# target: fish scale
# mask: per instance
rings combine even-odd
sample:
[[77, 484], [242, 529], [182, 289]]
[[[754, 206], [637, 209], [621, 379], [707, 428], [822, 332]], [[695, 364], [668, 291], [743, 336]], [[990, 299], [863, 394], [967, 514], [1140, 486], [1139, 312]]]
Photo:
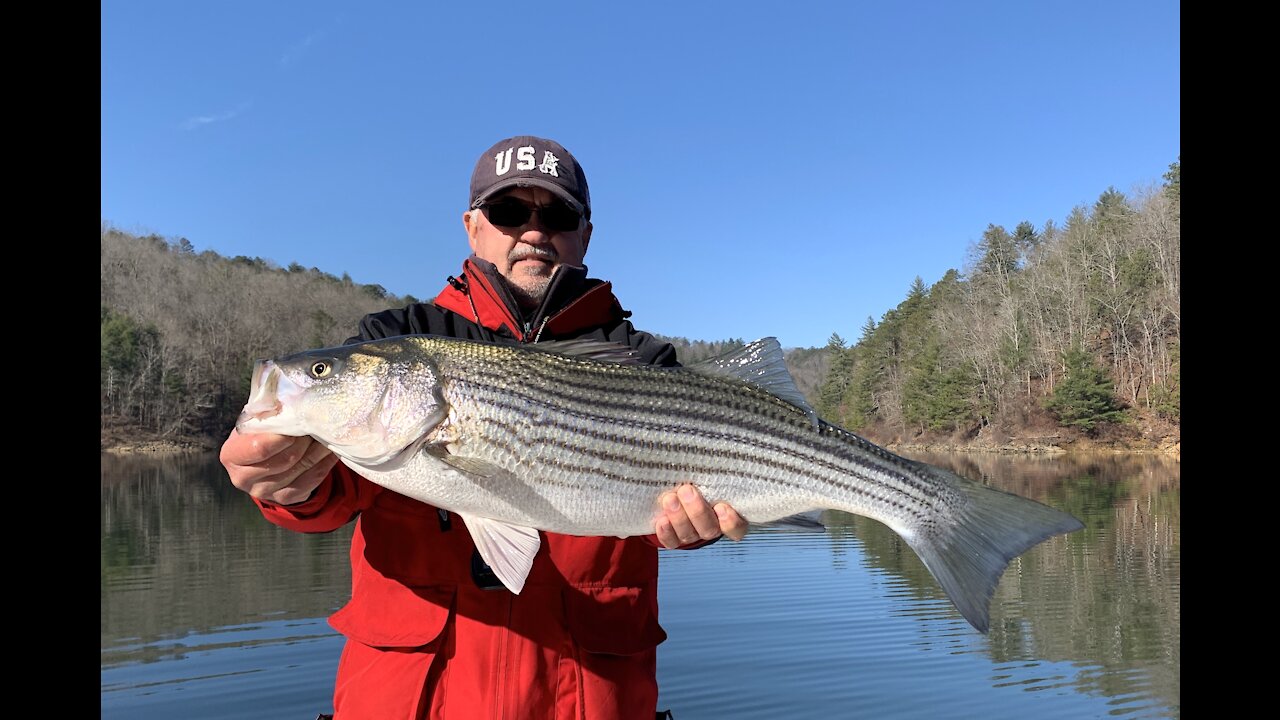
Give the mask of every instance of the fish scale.
[[[818, 507], [795, 508], [795, 494], [808, 486], [788, 478], [800, 478], [824, 488], [811, 494], [838, 502], [840, 508], [865, 515], [872, 511], [884, 518], [890, 505], [905, 515], [896, 524], [919, 515], [911, 504], [927, 501], [925, 487], [890, 459], [858, 452], [857, 436], [835, 432], [818, 433], [802, 414], [777, 410], [778, 400], [761, 392], [727, 393], [723, 382], [699, 382], [699, 378], [674, 378], [678, 371], [637, 366], [629, 370], [658, 376], [643, 389], [668, 401], [656, 405], [634, 401], [627, 384], [639, 389], [644, 383], [612, 383], [609, 376], [595, 379], [588, 368], [565, 368], [543, 374], [543, 388], [500, 387], [499, 375], [474, 366], [459, 367], [455, 390], [446, 384], [445, 394], [451, 405], [470, 408], [462, 415], [475, 419], [480, 445], [494, 449], [486, 458], [508, 468], [524, 463], [531, 469], [524, 481], [537, 484], [567, 466], [603, 472], [621, 487], [636, 485], [641, 477], [657, 476], [641, 486], [630, 507], [604, 501], [591, 511], [602, 524], [596, 527], [552, 528], [560, 532], [575, 530], [580, 534], [603, 534], [624, 518], [638, 518], [653, 505], [652, 485], [669, 488], [683, 481], [695, 481], [711, 503], [723, 498], [778, 497], [781, 502], [760, 507], [760, 516], [765, 521]], [[528, 410], [528, 404], [546, 408], [551, 426], [580, 442], [548, 443], [541, 425], [533, 428], [533, 436], [518, 444], [512, 442], [510, 422]], [[750, 434], [742, 424], [728, 424], [734, 412], [774, 421]], [[684, 379], [695, 399], [683, 403], [661, 385], [674, 385]], [[561, 378], [593, 399], [591, 403], [578, 403], [559, 390]], [[640, 455], [632, 451], [658, 432], [673, 439]], [[841, 482], [859, 472], [873, 475], [878, 482], [861, 484]], [[536, 358], [527, 355], [511, 357], [510, 362], [531, 362]], [[591, 431], [601, 427], [614, 430], [613, 435]], [[586, 473], [579, 471], [577, 481], [587, 482]], [[649, 516], [638, 531], [652, 526]], [[813, 461], [814, 457], [841, 461]]]
[[579, 535], [633, 536], [652, 533], [660, 495], [686, 482], [694, 482], [709, 502], [727, 502], [752, 524], [767, 523], [814, 510], [835, 509], [870, 517], [892, 528], [915, 550], [968, 622], [986, 632], [990, 597], [1009, 560], [1049, 537], [1083, 527], [1076, 518], [1039, 503], [983, 486], [941, 468], [906, 459], [818, 417], [795, 388], [775, 339], [768, 338], [689, 368], [663, 368], [644, 365], [625, 347], [586, 341], [500, 345], [429, 336], [402, 336], [259, 361], [249, 399], [238, 425], [241, 431], [312, 435], [363, 476], [392, 490], [461, 515], [483, 557], [511, 591], [519, 593], [536, 554], [540, 531]]

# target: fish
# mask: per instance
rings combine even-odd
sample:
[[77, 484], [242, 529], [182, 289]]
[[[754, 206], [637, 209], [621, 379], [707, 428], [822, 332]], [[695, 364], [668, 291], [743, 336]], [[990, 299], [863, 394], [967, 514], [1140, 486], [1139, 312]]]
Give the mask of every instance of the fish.
[[688, 481], [711, 503], [726, 502], [751, 524], [812, 525], [818, 511], [837, 510], [872, 518], [893, 529], [923, 562], [961, 615], [979, 632], [988, 632], [990, 599], [1009, 561], [1050, 537], [1084, 527], [1077, 518], [1047, 505], [982, 485], [942, 468], [905, 458], [819, 417], [797, 388], [776, 338], [766, 338], [685, 368], [646, 365], [630, 347], [592, 340], [560, 340], [521, 345], [479, 342], [429, 335], [403, 335], [336, 347], [308, 350], [254, 363], [249, 399], [236, 423], [238, 431], [314, 437], [358, 474], [393, 491], [459, 515], [481, 555], [510, 592], [520, 593], [540, 544], [539, 531], [585, 536], [652, 535], [662, 493]]

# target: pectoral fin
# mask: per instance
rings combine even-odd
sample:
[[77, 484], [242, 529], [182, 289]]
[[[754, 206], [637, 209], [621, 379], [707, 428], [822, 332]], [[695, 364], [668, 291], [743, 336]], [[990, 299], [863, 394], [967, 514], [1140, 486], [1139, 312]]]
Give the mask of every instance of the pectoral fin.
[[445, 452], [435, 452], [436, 456], [444, 462], [456, 468], [479, 482], [497, 479], [512, 479], [511, 474], [501, 467], [481, 459], [464, 455], [458, 455]]
[[458, 513], [466, 525], [483, 560], [488, 564], [495, 574], [512, 593], [520, 594], [540, 545], [539, 532], [535, 529], [462, 513]]

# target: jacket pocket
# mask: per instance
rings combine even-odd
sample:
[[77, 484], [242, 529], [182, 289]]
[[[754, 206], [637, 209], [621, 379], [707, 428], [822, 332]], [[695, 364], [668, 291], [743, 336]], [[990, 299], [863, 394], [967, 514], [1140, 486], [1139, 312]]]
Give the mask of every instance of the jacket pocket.
[[564, 595], [566, 624], [574, 641], [581, 649], [591, 653], [615, 655], [631, 655], [653, 649], [668, 637], [657, 621], [653, 586], [625, 587], [567, 588]]
[[348, 638], [373, 647], [418, 648], [436, 643], [449, 622], [456, 590], [455, 586], [436, 586], [412, 587], [382, 578], [372, 581], [364, 581], [354, 589], [351, 600], [329, 618], [330, 625]]
[[556, 718], [572, 718], [594, 716], [649, 720], [654, 717], [657, 700], [656, 663], [656, 646], [667, 637], [656, 617], [656, 585], [596, 588], [569, 588], [564, 591], [566, 624], [571, 637], [572, 652], [561, 660]]

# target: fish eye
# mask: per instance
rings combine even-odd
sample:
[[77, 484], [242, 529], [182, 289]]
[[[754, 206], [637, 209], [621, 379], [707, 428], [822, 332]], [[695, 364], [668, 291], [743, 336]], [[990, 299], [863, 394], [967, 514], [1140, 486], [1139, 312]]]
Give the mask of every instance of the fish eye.
[[332, 373], [333, 367], [331, 363], [327, 361], [321, 360], [313, 363], [309, 368], [311, 376], [318, 379], [326, 377]]

